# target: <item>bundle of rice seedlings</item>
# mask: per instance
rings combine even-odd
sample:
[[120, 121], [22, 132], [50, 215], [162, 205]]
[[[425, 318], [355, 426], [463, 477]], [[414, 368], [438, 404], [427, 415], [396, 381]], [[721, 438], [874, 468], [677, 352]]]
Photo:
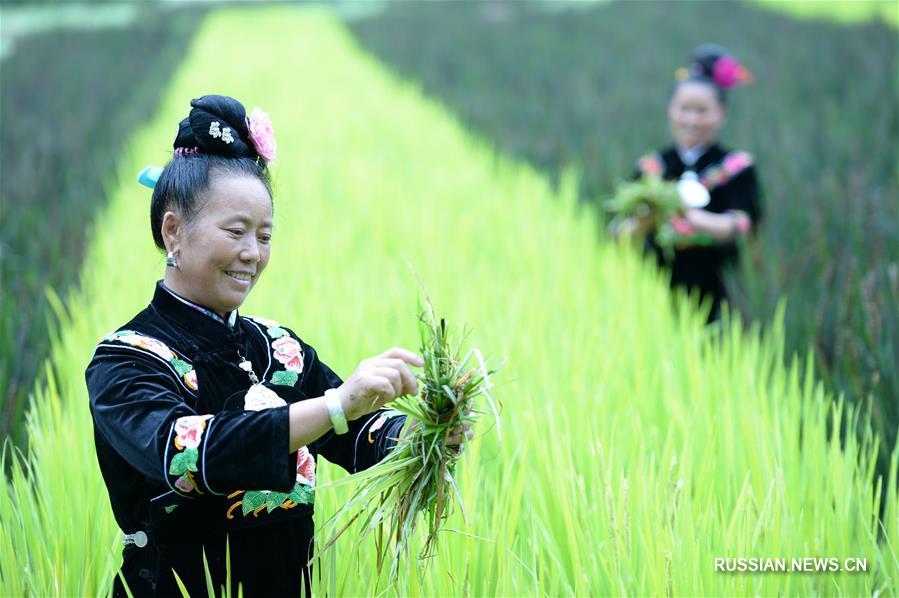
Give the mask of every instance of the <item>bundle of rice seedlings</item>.
[[465, 521], [469, 521], [454, 475], [457, 463], [468, 440], [464, 435], [461, 446], [447, 446], [446, 441], [466, 422], [473, 424], [483, 415], [491, 415], [499, 435], [499, 410], [490, 393], [491, 377], [502, 364], [489, 369], [479, 349], [471, 349], [462, 356], [462, 345], [467, 333], [454, 345], [444, 318], [436, 319], [430, 300], [423, 307], [419, 306], [420, 351], [425, 363], [418, 377], [420, 392], [418, 396], [403, 396], [392, 402], [391, 407], [407, 415], [407, 423], [395, 447], [383, 461], [368, 470], [342, 479], [359, 482], [348, 502], [324, 525], [330, 537], [318, 552], [325, 552], [357, 519], [361, 521], [360, 544], [370, 532], [376, 531], [377, 565], [379, 575], [388, 557], [390, 561], [390, 579], [396, 579], [398, 565], [408, 553], [420, 516], [427, 518], [428, 532], [419, 556], [423, 559], [434, 554], [438, 532], [457, 502]]
[[682, 205], [676, 181], [667, 181], [658, 176], [644, 175], [640, 178], [632, 181], [622, 181], [617, 185], [614, 195], [604, 203], [606, 210], [621, 218], [636, 216], [647, 216], [652, 213], [658, 216], [675, 215], [681, 212]]
[[645, 175], [638, 180], [621, 182], [616, 188], [614, 196], [604, 203], [605, 210], [614, 215], [611, 225], [616, 230], [627, 218], [643, 218], [652, 217], [655, 223], [654, 241], [662, 250], [667, 259], [673, 258], [673, 248], [685, 245], [706, 245], [714, 243], [713, 239], [708, 235], [696, 233], [683, 234], [678, 232], [672, 224], [672, 217], [683, 217], [685, 208], [679, 192], [677, 181], [666, 181], [657, 176]]

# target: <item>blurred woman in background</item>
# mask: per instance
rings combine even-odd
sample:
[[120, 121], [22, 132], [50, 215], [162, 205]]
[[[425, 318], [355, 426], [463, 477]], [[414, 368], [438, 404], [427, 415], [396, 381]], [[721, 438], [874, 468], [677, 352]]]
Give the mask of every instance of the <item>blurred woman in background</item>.
[[752, 155], [743, 151], [726, 149], [719, 142], [719, 135], [727, 117], [726, 94], [734, 86], [751, 81], [751, 74], [721, 46], [705, 44], [695, 48], [689, 67], [678, 69], [667, 111], [674, 145], [645, 155], [638, 160], [636, 176], [659, 176], [666, 180], [685, 180], [700, 183], [705, 190], [699, 189], [704, 196], [704, 207], [687, 207], [683, 216], [672, 220], [671, 224], [677, 236], [672, 257], [666, 257], [655, 240], [655, 222], [651, 216], [629, 223], [630, 232], [646, 233], [646, 248], [655, 254], [659, 265], [670, 269], [672, 287], [683, 287], [711, 302], [709, 321], [719, 319], [722, 300], [727, 298], [723, 275], [725, 269], [737, 262], [739, 238], [751, 233], [758, 224], [761, 214], [760, 194]]

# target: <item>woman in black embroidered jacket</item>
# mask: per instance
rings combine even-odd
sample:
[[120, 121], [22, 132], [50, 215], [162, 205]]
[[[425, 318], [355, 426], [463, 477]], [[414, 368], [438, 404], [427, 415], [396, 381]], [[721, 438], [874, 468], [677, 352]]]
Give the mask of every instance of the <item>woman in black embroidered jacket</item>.
[[[408, 365], [423, 365], [416, 354], [397, 347], [361, 363], [345, 383], [320, 360], [315, 350], [288, 328], [265, 318], [241, 316], [237, 311], [269, 261], [273, 206], [267, 165], [274, 157], [275, 145], [267, 115], [256, 108], [248, 118], [240, 102], [225, 96], [204, 96], [192, 101], [190, 115], [179, 124], [174, 156], [155, 181], [151, 207], [152, 233], [157, 246], [168, 253], [165, 278], [158, 282], [150, 305], [100, 342], [86, 372], [98, 459], [117, 523], [126, 534], [121, 575], [115, 579], [114, 594], [124, 596], [123, 577], [134, 596], [179, 595], [173, 569], [192, 595], [205, 595], [204, 552], [216, 588], [226, 579], [226, 542], [230, 551], [232, 583], [241, 583], [246, 596], [310, 594], [309, 570], [316, 458], [319, 454], [350, 472], [362, 470], [382, 459], [400, 434], [406, 417], [381, 408], [399, 395], [417, 393], [417, 383]], [[457, 445], [466, 428], [447, 441]]]
[[749, 72], [721, 47], [707, 43], [695, 49], [690, 67], [680, 70], [669, 104], [668, 115], [675, 144], [666, 149], [643, 156], [638, 162], [635, 177], [642, 175], [660, 176], [667, 180], [681, 179], [687, 173], [692, 173], [709, 192], [709, 203], [703, 208], [688, 208], [684, 218], [676, 218], [672, 224], [679, 237], [673, 259], [669, 259], [654, 241], [653, 221], [632, 222], [632, 230], [647, 232], [647, 248], [655, 254], [659, 265], [670, 268], [672, 287], [684, 287], [711, 301], [710, 321], [719, 318], [721, 301], [727, 298], [723, 275], [725, 269], [736, 262], [739, 238], [750, 234], [761, 217], [760, 193], [752, 156], [746, 152], [727, 150], [718, 143], [719, 133], [725, 122], [727, 89], [750, 80]]

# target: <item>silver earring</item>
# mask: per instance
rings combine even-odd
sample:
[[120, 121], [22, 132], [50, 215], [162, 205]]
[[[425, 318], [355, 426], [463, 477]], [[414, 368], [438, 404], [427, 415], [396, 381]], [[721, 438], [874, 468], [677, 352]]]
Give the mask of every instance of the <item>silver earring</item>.
[[169, 267], [178, 268], [178, 263], [176, 258], [172, 251], [168, 251], [166, 259], [166, 266]]

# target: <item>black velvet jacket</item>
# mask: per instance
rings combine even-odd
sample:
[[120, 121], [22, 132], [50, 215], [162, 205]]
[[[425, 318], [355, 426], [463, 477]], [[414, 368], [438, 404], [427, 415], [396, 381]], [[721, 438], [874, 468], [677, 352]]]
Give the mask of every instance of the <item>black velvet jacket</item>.
[[[380, 411], [350, 423], [349, 434], [329, 433], [299, 452], [289, 453], [288, 404], [324, 394], [325, 390], [339, 386], [343, 381], [319, 359], [314, 349], [275, 321], [233, 314], [232, 325], [173, 294], [159, 282], [151, 304], [119, 330], [105, 337], [99, 344], [86, 372], [98, 459], [117, 523], [126, 534], [144, 533], [124, 548], [122, 572], [134, 596], [179, 594], [172, 573], [173, 567], [192, 595], [206, 595], [203, 553], [204, 549], [215, 586], [225, 583], [225, 538], [231, 549], [232, 581], [243, 582], [245, 595], [298, 593], [309, 583], [306, 565], [311, 544], [316, 455], [321, 455], [352, 473], [374, 465], [391, 449], [406, 418], [394, 412]], [[248, 394], [252, 384], [247, 361], [261, 384]], [[123, 589], [117, 577], [116, 594]]]
[[[698, 174], [699, 180], [710, 191], [710, 203], [703, 209], [716, 213], [724, 213], [733, 210], [745, 212], [749, 216], [754, 231], [761, 217], [761, 199], [752, 156], [743, 151], [730, 151], [716, 144], [709, 147], [701, 157], [689, 168], [685, 165], [674, 147], [644, 156], [638, 161], [636, 176], [643, 174], [656, 174], [667, 180], [679, 179], [688, 169]], [[668, 262], [651, 235], [647, 240], [647, 250], [655, 254], [658, 265], [670, 268], [672, 286], [681, 286], [698, 290], [713, 301], [711, 318], [717, 317], [720, 301], [727, 297], [723, 277], [724, 269], [733, 264], [737, 256], [738, 246], [734, 243], [726, 243], [710, 246], [693, 246], [675, 249], [674, 259]]]

